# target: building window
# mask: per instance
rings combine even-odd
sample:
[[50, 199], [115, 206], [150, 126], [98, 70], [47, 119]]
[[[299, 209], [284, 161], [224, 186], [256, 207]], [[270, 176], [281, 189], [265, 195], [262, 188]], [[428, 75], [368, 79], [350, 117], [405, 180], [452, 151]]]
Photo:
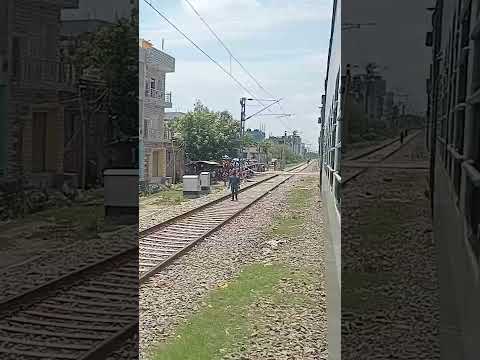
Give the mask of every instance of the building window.
[[47, 169], [47, 140], [46, 142], [47, 134], [47, 113], [43, 112], [33, 112], [32, 129], [32, 172], [45, 172]]
[[156, 89], [156, 82], [155, 78], [151, 78], [150, 87], [152, 89]]
[[152, 162], [152, 176], [155, 177], [159, 177], [160, 175], [160, 170], [159, 166], [160, 156], [159, 151], [153, 151]]

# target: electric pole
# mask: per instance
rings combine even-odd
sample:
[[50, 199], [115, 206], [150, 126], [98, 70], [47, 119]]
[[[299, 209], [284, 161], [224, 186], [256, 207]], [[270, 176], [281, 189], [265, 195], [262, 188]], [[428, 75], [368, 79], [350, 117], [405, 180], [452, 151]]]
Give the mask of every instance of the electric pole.
[[239, 159], [243, 158], [243, 145], [244, 137], [245, 117], [245, 111], [246, 99], [247, 98], [243, 97], [240, 99], [241, 111], [240, 130], [240, 148]]
[[[264, 100], [241, 97], [240, 101], [241, 109], [240, 132], [240, 147], [239, 145], [240, 151], [239, 158], [243, 157], [243, 144], [245, 129], [245, 122], [251, 118], [259, 114], [282, 100], [283, 99], [274, 100], [270, 100], [262, 99]], [[251, 115], [246, 118], [246, 103], [247, 99], [249, 101], [256, 100], [260, 102], [263, 101], [271, 101], [272, 103], [266, 106], [260, 110]], [[277, 115], [289, 116], [292, 114], [278, 114]]]

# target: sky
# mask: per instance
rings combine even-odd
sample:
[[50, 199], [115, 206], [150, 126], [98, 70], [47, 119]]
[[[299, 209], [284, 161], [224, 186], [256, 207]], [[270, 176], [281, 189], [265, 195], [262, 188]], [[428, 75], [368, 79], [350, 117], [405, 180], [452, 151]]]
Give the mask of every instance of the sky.
[[[259, 128], [262, 123], [265, 127], [267, 135], [281, 135], [286, 131], [298, 130], [304, 141], [314, 150], [318, 148], [319, 129], [317, 122], [321, 97], [323, 93], [330, 32], [332, 0], [190, 0], [191, 3], [224, 42], [234, 55], [274, 99], [283, 99], [279, 105], [274, 105], [263, 114], [294, 114], [290, 117], [256, 116], [246, 121], [246, 128]], [[150, 41], [160, 50], [164, 38], [164, 51], [176, 59], [176, 72], [167, 74], [166, 89], [172, 92], [172, 111], [186, 112], [192, 109], [197, 99], [212, 110], [219, 111], [228, 110], [236, 119], [240, 118], [240, 97], [252, 97], [189, 42], [149, 6], [144, 0], [140, 0], [140, 37]], [[185, 33], [201, 48], [230, 72], [230, 57], [226, 51], [192, 10], [185, 0], [147, 0]], [[242, 69], [233, 59], [231, 67], [232, 74], [258, 99], [272, 99]], [[247, 117], [263, 107], [253, 100], [247, 108]]]
[[358, 65], [354, 72], [363, 72], [365, 65], [369, 62], [378, 63], [380, 72], [387, 81], [387, 90], [408, 95], [408, 100], [407, 110], [414, 113], [424, 113], [427, 104], [426, 85], [431, 59], [431, 49], [425, 46], [426, 31], [431, 31], [431, 13], [425, 9], [434, 5], [434, 0], [401, 1], [395, 0], [347, 0], [342, 2], [342, 21], [346, 23], [375, 23], [375, 25], [342, 33], [342, 60], [346, 63]]

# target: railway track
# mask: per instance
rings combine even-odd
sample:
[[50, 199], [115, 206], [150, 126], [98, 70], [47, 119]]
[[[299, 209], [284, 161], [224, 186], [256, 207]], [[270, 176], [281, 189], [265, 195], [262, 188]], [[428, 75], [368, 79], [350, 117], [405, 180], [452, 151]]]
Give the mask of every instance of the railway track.
[[[0, 300], [0, 358], [10, 360], [59, 360], [63, 359], [80, 360], [108, 359], [109, 354], [121, 348], [138, 334], [139, 249], [137, 241], [118, 245], [102, 257], [93, 257], [56, 277], [48, 280]], [[176, 227], [188, 240], [181, 250], [174, 239], [162, 249], [174, 249], [181, 253], [248, 207], [292, 176], [293, 173], [288, 175], [276, 175], [242, 191], [241, 200], [230, 204], [230, 210], [221, 207], [225, 200], [217, 200], [207, 206], [201, 207], [179, 217], [180, 221], [185, 221], [191, 228], [184, 228], [173, 220], [167, 222]], [[155, 227], [155, 234], [171, 234]], [[202, 221], [202, 225], [194, 224], [188, 222], [196, 219]], [[162, 248], [155, 249], [161, 254]], [[196, 235], [197, 239], [191, 238], [192, 234]], [[136, 349], [132, 348], [132, 355]]]
[[[152, 226], [149, 226], [150, 219], [155, 216], [164, 212], [164, 209], [151, 210], [144, 214], [140, 214], [139, 219], [139, 227], [141, 232], [148, 230]], [[258, 184], [271, 178], [276, 175], [268, 175], [261, 179], [252, 182], [249, 181], [243, 188], [244, 190], [252, 186], [256, 186]], [[213, 201], [220, 201], [229, 197], [231, 195], [224, 194], [203, 205], [210, 205]], [[170, 220], [175, 219], [183, 214], [182, 213], [178, 214], [172, 214], [172, 216], [168, 218], [160, 220], [162, 224], [163, 223]], [[300, 167], [304, 164], [303, 163], [295, 165], [285, 171], [293, 171], [299, 167]], [[194, 209], [200, 208], [202, 205], [198, 205], [193, 208]], [[183, 212], [185, 213], [189, 211], [188, 210]]]
[[370, 169], [370, 168], [380, 164], [395, 154], [403, 148], [419, 135], [422, 131], [416, 131], [415, 133], [406, 138], [403, 144], [397, 145], [400, 140], [394, 140], [362, 154], [347, 158], [347, 165], [343, 165], [344, 168], [349, 168], [348, 161], [354, 162], [359, 160], [359, 166], [352, 164], [351, 168], [355, 168], [355, 170], [344, 179], [342, 178], [342, 187], [346, 186], [351, 181]]
[[[139, 220], [139, 227], [142, 232], [147, 230], [153, 226], [149, 227], [147, 223], [146, 228], [144, 224], [146, 221], [148, 224], [148, 219], [152, 218], [152, 217], [165, 211], [163, 208], [159, 210], [154, 210], [142, 215], [140, 215]], [[204, 205], [208, 205], [215, 201], [220, 201], [230, 196], [229, 194], [225, 193], [224, 194], [202, 205], [195, 206], [192, 210], [199, 208]], [[246, 189], [252, 186], [254, 186], [262, 182], [267, 180], [276, 175], [270, 175], [272, 176], [267, 176], [263, 179], [258, 180], [254, 182], [250, 182], [246, 184], [246, 186], [242, 189]], [[182, 213], [178, 214], [173, 214], [170, 218], [160, 220], [161, 223], [174, 219], [189, 211], [188, 209]], [[201, 199], [203, 198], [198, 198]]]
[[298, 172], [309, 166], [308, 164], [302, 164], [291, 169], [289, 174], [278, 174], [241, 190], [238, 201], [232, 202], [229, 195], [155, 226], [140, 233], [139, 240], [139, 278], [141, 284], [174, 260], [238, 215], [270, 192], [285, 182]]
[[88, 264], [52, 281], [42, 284], [19, 295], [0, 302], [0, 359], [47, 359], [51, 360], [62, 359], [82, 360], [107, 359], [108, 354], [122, 344], [138, 330], [138, 247], [130, 245], [108, 258]]

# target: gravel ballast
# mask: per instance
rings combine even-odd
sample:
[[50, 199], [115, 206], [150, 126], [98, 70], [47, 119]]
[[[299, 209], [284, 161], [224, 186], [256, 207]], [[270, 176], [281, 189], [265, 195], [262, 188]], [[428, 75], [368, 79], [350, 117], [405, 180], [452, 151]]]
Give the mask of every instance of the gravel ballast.
[[[248, 307], [246, 316], [255, 316], [255, 329], [250, 329], [248, 338], [223, 354], [223, 359], [326, 359], [326, 312], [323, 267], [323, 249], [324, 235], [317, 184], [313, 181], [307, 181], [301, 176], [295, 176], [197, 246], [142, 286], [140, 293], [140, 347], [142, 359], [150, 358], [151, 351], [158, 344], [174, 338], [178, 326], [185, 323], [205, 306], [204, 299], [211, 291], [236, 278], [245, 267], [252, 264], [263, 264], [267, 266], [277, 263], [287, 266], [290, 272], [303, 275], [285, 276], [275, 288], [274, 296], [260, 298]], [[271, 229], [278, 217], [286, 214], [288, 207], [288, 192], [297, 187], [311, 188], [311, 205], [307, 211], [303, 210], [305, 221], [300, 232], [290, 238], [272, 237]], [[287, 303], [277, 300], [288, 297], [300, 300]]]
[[[144, 206], [140, 205], [139, 216], [139, 230], [142, 231], [160, 223], [175, 217], [213, 201], [229, 195], [230, 193], [226, 187], [224, 190], [219, 190], [195, 199], [191, 199], [180, 204], [167, 206], [165, 205], [161, 206], [150, 204]], [[272, 174], [260, 174], [241, 185], [243, 189], [252, 185], [259, 181], [262, 181], [274, 175]]]
[[[342, 359], [437, 359], [440, 350], [439, 333], [439, 293], [436, 252], [432, 237], [432, 224], [428, 198], [425, 192], [428, 187], [428, 172], [420, 170], [374, 168], [366, 172], [342, 189], [343, 198], [342, 209]], [[428, 158], [423, 143], [423, 136], [419, 135], [387, 160], [392, 163], [424, 161]]]

